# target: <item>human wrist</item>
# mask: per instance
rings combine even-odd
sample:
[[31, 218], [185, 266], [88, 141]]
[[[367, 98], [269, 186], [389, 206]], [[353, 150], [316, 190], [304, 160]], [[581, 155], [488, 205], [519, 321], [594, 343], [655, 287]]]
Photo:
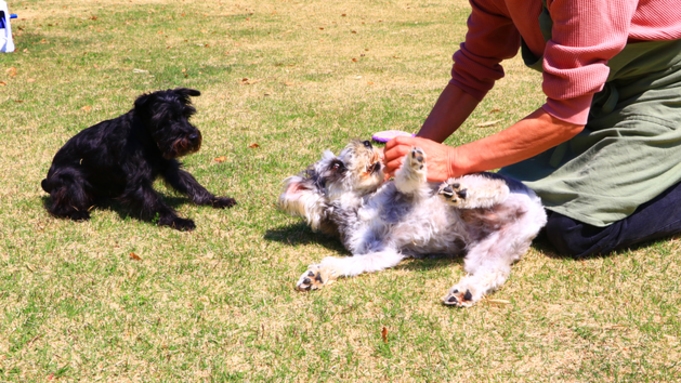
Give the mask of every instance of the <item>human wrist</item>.
[[456, 147], [448, 147], [447, 152], [447, 162], [446, 160], [447, 167], [446, 171], [447, 175], [447, 179], [457, 177], [463, 174], [458, 167], [458, 159]]

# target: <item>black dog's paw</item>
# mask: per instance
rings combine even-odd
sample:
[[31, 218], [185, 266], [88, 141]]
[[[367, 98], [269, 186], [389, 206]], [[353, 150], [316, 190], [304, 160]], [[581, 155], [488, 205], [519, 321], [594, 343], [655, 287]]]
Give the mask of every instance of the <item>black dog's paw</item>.
[[164, 226], [169, 226], [177, 230], [184, 231], [193, 231], [196, 227], [194, 221], [190, 219], [186, 219], [178, 217], [174, 217], [168, 222], [159, 221], [159, 225]]
[[85, 221], [90, 220], [90, 213], [87, 211], [79, 211], [75, 210], [77, 211], [70, 212], [67, 217], [74, 221]]
[[233, 198], [225, 197], [214, 197], [210, 202], [212, 207], [217, 208], [229, 208], [237, 204], [237, 203]]

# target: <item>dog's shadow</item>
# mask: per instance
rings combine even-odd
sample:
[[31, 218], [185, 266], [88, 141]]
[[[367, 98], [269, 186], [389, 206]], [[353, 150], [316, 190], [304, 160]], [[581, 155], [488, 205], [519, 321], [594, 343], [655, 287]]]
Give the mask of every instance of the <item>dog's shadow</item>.
[[327, 235], [313, 232], [303, 221], [299, 223], [267, 230], [264, 236], [266, 240], [287, 244], [294, 247], [301, 245], [314, 244], [319, 244], [330, 250], [336, 251], [341, 255], [345, 255], [350, 256], [349, 252], [345, 249], [338, 239]]
[[[151, 223], [153, 220], [146, 220], [141, 218], [140, 215], [128, 207], [114, 199], [103, 199], [101, 200], [97, 200], [93, 209], [95, 215], [97, 211], [111, 211], [117, 214], [121, 220], [135, 219], [139, 221]], [[187, 197], [161, 195], [161, 197], [166, 205], [167, 205], [176, 211], [181, 206], [187, 204], [191, 204], [191, 201]], [[51, 205], [51, 197], [48, 195], [40, 197], [43, 205], [49, 212], [49, 208]]]
[[[316, 244], [323, 246], [328, 249], [337, 252], [337, 257], [348, 257], [352, 256], [337, 238], [327, 235], [314, 232], [303, 222], [267, 230], [264, 236], [266, 240], [283, 243], [293, 247], [301, 245]], [[434, 255], [421, 256], [413, 258], [408, 258], [394, 268], [415, 271], [424, 271], [432, 269], [450, 266], [463, 263], [463, 255], [455, 255], [433, 254]]]

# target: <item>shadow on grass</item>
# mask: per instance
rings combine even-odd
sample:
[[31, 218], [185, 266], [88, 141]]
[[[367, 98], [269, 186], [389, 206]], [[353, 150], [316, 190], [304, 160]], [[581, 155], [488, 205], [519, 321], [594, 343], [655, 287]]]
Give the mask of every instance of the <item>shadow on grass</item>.
[[[113, 211], [118, 215], [121, 220], [133, 219], [149, 223], [153, 223], [153, 220], [147, 219], [142, 219], [139, 215], [135, 213], [128, 207], [120, 203], [114, 199], [104, 199], [96, 202], [95, 207], [90, 211], [91, 215], [103, 210]], [[169, 206], [175, 210], [180, 206], [191, 202], [186, 197], [162, 196], [163, 201]], [[41, 201], [45, 209], [49, 208], [52, 199], [48, 196], [42, 196]], [[185, 219], [189, 217], [181, 217]]]
[[336, 251], [341, 255], [350, 255], [338, 239], [327, 235], [313, 232], [304, 222], [267, 230], [264, 236], [266, 240], [283, 243], [292, 246], [296, 246], [310, 244], [319, 244], [330, 250]]
[[[339, 257], [352, 256], [344, 247], [338, 239], [324, 234], [314, 232], [303, 222], [287, 226], [283, 226], [273, 229], [267, 230], [264, 236], [266, 240], [278, 242], [292, 246], [296, 246], [310, 244], [318, 244], [330, 250], [337, 252]], [[419, 271], [424, 271], [435, 268], [446, 267], [463, 263], [463, 255], [434, 254], [432, 255], [413, 257], [409, 257], [394, 268], [399, 269]]]

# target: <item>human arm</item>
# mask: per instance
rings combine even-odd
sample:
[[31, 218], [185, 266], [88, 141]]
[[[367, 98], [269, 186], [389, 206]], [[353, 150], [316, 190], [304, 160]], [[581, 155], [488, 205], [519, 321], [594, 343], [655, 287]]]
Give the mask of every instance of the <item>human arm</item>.
[[418, 137], [426, 138], [441, 143], [459, 128], [462, 123], [466, 120], [478, 104], [478, 100], [450, 82], [445, 88], [439, 97], [430, 114], [417, 134]]
[[440, 182], [449, 178], [471, 173], [491, 170], [512, 164], [527, 159], [569, 140], [583, 130], [584, 125], [577, 125], [560, 120], [550, 115], [540, 108], [525, 118], [498, 133], [473, 142], [456, 147], [444, 145], [426, 138], [418, 137], [397, 137], [387, 143], [384, 152], [384, 159], [386, 166], [385, 172], [392, 175], [399, 167], [403, 158], [413, 146], [421, 147], [428, 156], [428, 180], [434, 182]]

